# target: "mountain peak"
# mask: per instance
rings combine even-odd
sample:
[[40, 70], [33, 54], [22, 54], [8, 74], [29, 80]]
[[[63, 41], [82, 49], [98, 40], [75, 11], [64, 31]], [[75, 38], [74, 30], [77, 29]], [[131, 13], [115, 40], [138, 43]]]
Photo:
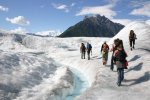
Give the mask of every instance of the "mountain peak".
[[108, 18], [103, 15], [104, 16], [102, 16], [98, 14], [97, 15], [87, 16], [87, 14], [84, 18], [84, 20], [89, 19], [103, 19], [108, 20]]
[[92, 16], [85, 16], [83, 20], [73, 26], [72, 26], [65, 31], [59, 36], [62, 37], [78, 37], [82, 36], [87, 37], [112, 37], [120, 31], [124, 26], [120, 24], [116, 23], [113, 22], [106, 17], [104, 16], [99, 15], [96, 15]]

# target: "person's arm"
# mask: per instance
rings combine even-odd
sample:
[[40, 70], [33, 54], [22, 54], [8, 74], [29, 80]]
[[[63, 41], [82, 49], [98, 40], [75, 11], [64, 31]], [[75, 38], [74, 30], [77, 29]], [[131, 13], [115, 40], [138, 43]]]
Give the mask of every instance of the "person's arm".
[[135, 32], [134, 34], [134, 38], [137, 39]]
[[114, 49], [114, 44], [112, 44], [112, 49], [111, 47], [110, 51], [111, 53]]
[[101, 52], [102, 52], [103, 46], [102, 44], [101, 48]]
[[130, 40], [130, 32], [129, 34], [129, 42]]
[[115, 50], [113, 56], [116, 57], [118, 53], [118, 50]]
[[108, 48], [108, 52], [109, 50], [109, 46], [107, 44]]

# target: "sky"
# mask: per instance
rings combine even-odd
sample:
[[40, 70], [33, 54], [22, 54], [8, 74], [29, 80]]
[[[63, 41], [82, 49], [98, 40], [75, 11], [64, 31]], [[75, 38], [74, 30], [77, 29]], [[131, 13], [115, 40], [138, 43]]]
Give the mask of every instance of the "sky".
[[14, 32], [25, 33], [25, 32], [32, 33], [40, 33], [44, 34], [44, 32], [55, 32], [60, 33], [64, 31], [71, 26], [72, 26], [77, 23], [83, 19], [85, 15], [93, 15], [98, 14], [103, 15], [109, 18], [110, 20], [126, 25], [131, 22], [137, 20], [143, 20], [145, 21], [150, 20], [150, 0], [0, 0], [0, 30], [6, 30], [10, 32]]

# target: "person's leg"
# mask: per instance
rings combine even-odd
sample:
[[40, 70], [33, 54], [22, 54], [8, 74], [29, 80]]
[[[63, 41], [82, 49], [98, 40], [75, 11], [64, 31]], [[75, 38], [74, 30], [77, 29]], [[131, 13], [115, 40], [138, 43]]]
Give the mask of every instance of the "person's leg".
[[117, 70], [118, 74], [118, 78], [117, 85], [120, 86], [121, 84], [121, 71], [119, 67]]
[[129, 40], [130, 44], [130, 47], [132, 47], [132, 39]]
[[90, 60], [90, 53], [88, 53], [88, 60]]
[[114, 68], [114, 57], [112, 53], [111, 61], [111, 65], [110, 69], [113, 70]]
[[87, 57], [89, 61], [89, 52], [87, 50]]
[[130, 47], [132, 51], [132, 40], [130, 38], [129, 43], [130, 41]]
[[122, 82], [124, 78], [124, 69], [122, 68], [120, 70], [120, 74], [121, 76], [120, 77]]
[[83, 59], [83, 51], [81, 54], [81, 59]]
[[133, 49], [135, 44], [135, 39], [133, 39]]
[[105, 54], [103, 50], [102, 52], [102, 62], [104, 66], [105, 64]]
[[85, 51], [83, 54], [85, 60]]
[[107, 65], [108, 57], [108, 51], [106, 54], [106, 63]]
[[88, 50], [88, 60], [90, 60], [90, 50]]

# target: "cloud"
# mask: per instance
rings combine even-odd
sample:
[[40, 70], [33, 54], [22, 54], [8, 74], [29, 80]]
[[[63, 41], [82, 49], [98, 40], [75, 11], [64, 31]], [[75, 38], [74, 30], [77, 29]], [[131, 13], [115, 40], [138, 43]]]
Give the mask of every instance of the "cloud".
[[132, 20], [128, 19], [110, 19], [114, 22], [119, 23], [123, 25], [126, 25], [132, 22]]
[[82, 10], [75, 15], [78, 16], [90, 14], [98, 14], [103, 15], [109, 18], [112, 18], [118, 14], [114, 11], [111, 9], [114, 7], [114, 3], [113, 5], [111, 4], [109, 4], [104, 6], [90, 7], [86, 7], [82, 8]]
[[22, 25], [29, 25], [30, 23], [30, 22], [26, 20], [23, 16], [17, 16], [19, 17], [10, 18], [6, 18], [6, 22], [7, 21], [13, 24]]
[[9, 31], [10, 33], [14, 33], [23, 34], [27, 33], [26, 29], [21, 27], [19, 27], [15, 29]]
[[0, 5], [0, 11], [4, 11], [6, 12], [10, 9], [6, 7], [5, 7]]
[[65, 11], [66, 13], [69, 12], [68, 6], [63, 4], [58, 4], [52, 3], [52, 6], [56, 9]]
[[46, 31], [43, 31], [34, 33], [37, 35], [46, 36], [57, 36], [61, 34], [62, 32], [59, 30], [50, 30]]
[[135, 9], [133, 11], [132, 10], [130, 14], [133, 15], [141, 15], [145, 16], [150, 17], [150, 2], [149, 4], [145, 4], [145, 5], [139, 8]]
[[120, 0], [104, 0], [108, 3], [113, 5], [117, 5], [115, 4]]
[[62, 9], [62, 10], [67, 8], [67, 6], [65, 5], [61, 5], [56, 8], [58, 9]]
[[135, 7], [140, 7], [150, 3], [150, 1], [148, 0], [140, 0], [136, 1], [130, 1], [129, 5], [132, 7], [137, 8]]
[[4, 29], [0, 28], [0, 33], [8, 33], [8, 31]]
[[18, 28], [10, 30], [5, 29], [1, 28], [0, 27], [0, 32], [2, 33], [6, 33], [13, 34], [11, 33], [23, 34], [27, 33], [27, 30], [25, 28], [19, 27]]
[[72, 7], [76, 5], [76, 3], [72, 3], [70, 6]]

